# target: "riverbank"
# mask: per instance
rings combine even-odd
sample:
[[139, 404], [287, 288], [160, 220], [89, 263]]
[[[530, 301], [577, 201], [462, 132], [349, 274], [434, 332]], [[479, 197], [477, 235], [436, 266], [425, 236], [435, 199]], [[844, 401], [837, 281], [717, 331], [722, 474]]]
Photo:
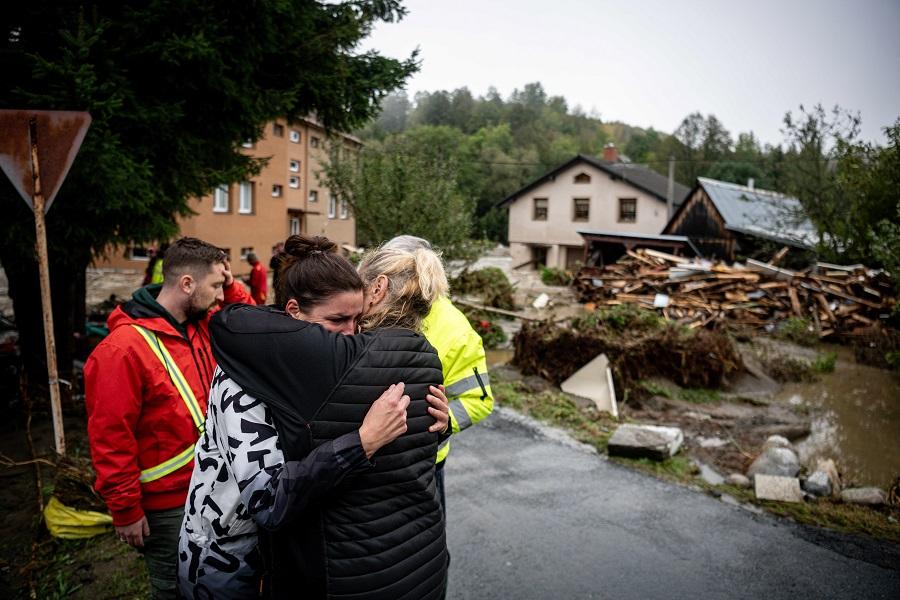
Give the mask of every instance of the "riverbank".
[[[731, 473], [743, 473], [760, 453], [770, 435], [786, 435], [794, 440], [804, 438], [810, 431], [809, 409], [806, 405], [774, 402], [708, 391], [683, 390], [668, 382], [648, 382], [647, 386], [658, 392], [666, 390], [665, 394], [648, 394], [641, 400], [632, 397], [620, 406], [620, 421], [596, 410], [592, 403], [563, 393], [551, 383], [536, 376], [523, 376], [515, 367], [498, 365], [492, 369], [492, 385], [497, 403], [523, 412], [540, 421], [566, 429], [576, 439], [605, 453], [608, 440], [620, 423], [645, 423], [681, 427], [686, 440], [680, 453], [661, 462], [644, 459], [613, 458], [619, 463], [702, 491], [755, 510], [764, 510], [806, 525], [861, 535], [900, 544], [900, 506], [867, 507], [847, 504], [826, 498], [796, 504], [758, 500], [751, 489], [726, 483], [725, 478]], [[836, 369], [835, 377], [840, 377], [841, 371]]]

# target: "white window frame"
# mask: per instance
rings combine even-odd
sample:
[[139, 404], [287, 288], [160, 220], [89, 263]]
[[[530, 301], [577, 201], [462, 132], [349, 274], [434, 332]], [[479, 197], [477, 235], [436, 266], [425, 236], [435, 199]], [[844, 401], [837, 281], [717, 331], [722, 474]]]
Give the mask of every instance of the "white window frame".
[[[150, 258], [148, 248], [141, 246], [138, 247], [132, 246], [128, 248], [127, 259], [129, 260], [136, 261], [149, 262]], [[143, 254], [136, 254], [135, 251], [141, 252]]]
[[283, 186], [280, 184], [273, 184], [272, 189], [272, 197], [278, 198], [283, 196]]
[[310, 190], [309, 192], [308, 201], [311, 203], [317, 203], [318, 199], [318, 191], [316, 190]]
[[346, 198], [341, 198], [340, 203], [340, 219], [349, 219], [349, 204]]
[[289, 235], [297, 235], [301, 233], [300, 222], [300, 217], [290, 217], [289, 222]]
[[242, 141], [241, 147], [251, 149], [255, 146], [254, 145], [253, 141], [250, 139], [248, 139], [243, 142]]
[[249, 182], [241, 182], [239, 185], [239, 214], [253, 214], [253, 181]]
[[296, 176], [291, 176], [289, 179], [289, 187], [294, 189], [298, 189], [300, 186], [300, 178]]
[[319, 146], [319, 138], [311, 135], [310, 140], [310, 147], [314, 148], [318, 148]]
[[299, 131], [291, 129], [289, 134], [289, 138], [292, 143], [300, 143], [301, 139], [301, 135]]
[[230, 195], [229, 185], [220, 185], [215, 188], [213, 196], [213, 213], [229, 213]]
[[240, 260], [245, 261], [247, 260], [247, 257], [249, 253], [254, 252], [254, 248], [252, 247], [242, 247], [240, 250]]
[[328, 218], [333, 220], [336, 216], [337, 208], [337, 199], [335, 195], [329, 193], [329, 199]]
[[300, 171], [300, 161], [298, 160], [291, 159], [289, 163], [289, 169], [291, 172], [295, 172], [295, 173]]

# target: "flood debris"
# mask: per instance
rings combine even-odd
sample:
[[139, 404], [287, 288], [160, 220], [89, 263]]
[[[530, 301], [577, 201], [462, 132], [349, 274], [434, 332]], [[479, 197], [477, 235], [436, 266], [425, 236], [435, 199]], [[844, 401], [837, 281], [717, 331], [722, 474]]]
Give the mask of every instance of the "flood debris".
[[592, 400], [599, 411], [608, 413], [618, 419], [618, 412], [615, 388], [613, 381], [609, 360], [605, 354], [600, 354], [566, 380], [561, 383], [561, 390], [567, 393]]
[[618, 427], [608, 441], [608, 452], [610, 456], [618, 456], [630, 458], [648, 458], [654, 460], [661, 461], [676, 455], [684, 440], [684, 436], [681, 428], [646, 425], [625, 424]]
[[820, 262], [802, 271], [795, 271], [752, 259], [731, 265], [700, 260], [691, 260], [650, 249], [631, 250], [616, 263], [602, 267], [585, 267], [577, 275], [574, 285], [580, 301], [597, 306], [632, 304], [658, 311], [665, 318], [691, 328], [727, 323], [771, 331], [790, 318], [807, 319], [814, 324], [816, 335], [822, 339], [837, 334], [855, 336], [866, 335], [871, 328], [889, 315], [896, 304], [890, 277], [882, 271], [871, 270], [862, 265], [844, 266]]
[[651, 312], [624, 307], [607, 312], [600, 311], [568, 322], [558, 323], [541, 322], [525, 323], [514, 339], [515, 355], [513, 363], [527, 375], [537, 374], [558, 385], [584, 366], [588, 360], [601, 354], [607, 355], [616, 385], [621, 390], [631, 389], [637, 381], [654, 377], [664, 377], [684, 387], [713, 389], [720, 388], [726, 378], [742, 369], [741, 358], [732, 340], [724, 333], [707, 330], [689, 331], [663, 322]]
[[757, 499], [762, 500], [769, 500], [783, 502], [793, 502], [798, 503], [803, 502], [804, 498], [800, 485], [799, 479], [792, 477], [773, 475], [767, 475], [759, 474], [754, 478], [755, 494]]

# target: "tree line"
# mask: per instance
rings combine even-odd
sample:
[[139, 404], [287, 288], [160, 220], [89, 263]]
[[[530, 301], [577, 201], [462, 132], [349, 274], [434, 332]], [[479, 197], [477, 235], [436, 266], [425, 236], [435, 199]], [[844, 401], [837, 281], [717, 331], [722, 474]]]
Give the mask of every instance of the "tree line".
[[[384, 97], [379, 115], [357, 133], [367, 143], [360, 156], [347, 161], [336, 155], [324, 178], [350, 200], [358, 219], [361, 242], [373, 244], [402, 230], [430, 236], [451, 250], [469, 237], [506, 241], [506, 213], [497, 203], [538, 176], [580, 153], [600, 156], [606, 143], [615, 142], [623, 159], [646, 166], [666, 175], [670, 158], [675, 160], [675, 180], [691, 188], [700, 176], [746, 185], [752, 178], [755, 186], [797, 197], [819, 233], [817, 250], [823, 261], [858, 262], [897, 269], [900, 264], [895, 236], [900, 218], [900, 120], [885, 128], [886, 146], [859, 141], [860, 115], [838, 107], [828, 110], [819, 105], [787, 112], [782, 123], [783, 143], [762, 145], [752, 131], [733, 135], [715, 115], [688, 114], [672, 134], [605, 121], [568, 104], [564, 97], [548, 95], [538, 81], [515, 90], [505, 99], [494, 89], [476, 98], [466, 87], [450, 91], [420, 92], [411, 99], [402, 89]], [[448, 227], [435, 227], [442, 210], [448, 215]], [[399, 181], [400, 173], [410, 176], [408, 181]]]

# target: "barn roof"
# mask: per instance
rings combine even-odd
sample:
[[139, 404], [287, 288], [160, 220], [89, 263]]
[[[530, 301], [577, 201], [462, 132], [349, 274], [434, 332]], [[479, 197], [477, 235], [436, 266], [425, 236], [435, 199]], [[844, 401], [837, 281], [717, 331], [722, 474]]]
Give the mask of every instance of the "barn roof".
[[757, 189], [707, 178], [699, 177], [698, 184], [706, 193], [724, 220], [726, 228], [732, 231], [769, 239], [779, 242], [810, 247], [816, 243], [816, 229], [806, 216], [799, 201], [795, 198], [771, 191]]

